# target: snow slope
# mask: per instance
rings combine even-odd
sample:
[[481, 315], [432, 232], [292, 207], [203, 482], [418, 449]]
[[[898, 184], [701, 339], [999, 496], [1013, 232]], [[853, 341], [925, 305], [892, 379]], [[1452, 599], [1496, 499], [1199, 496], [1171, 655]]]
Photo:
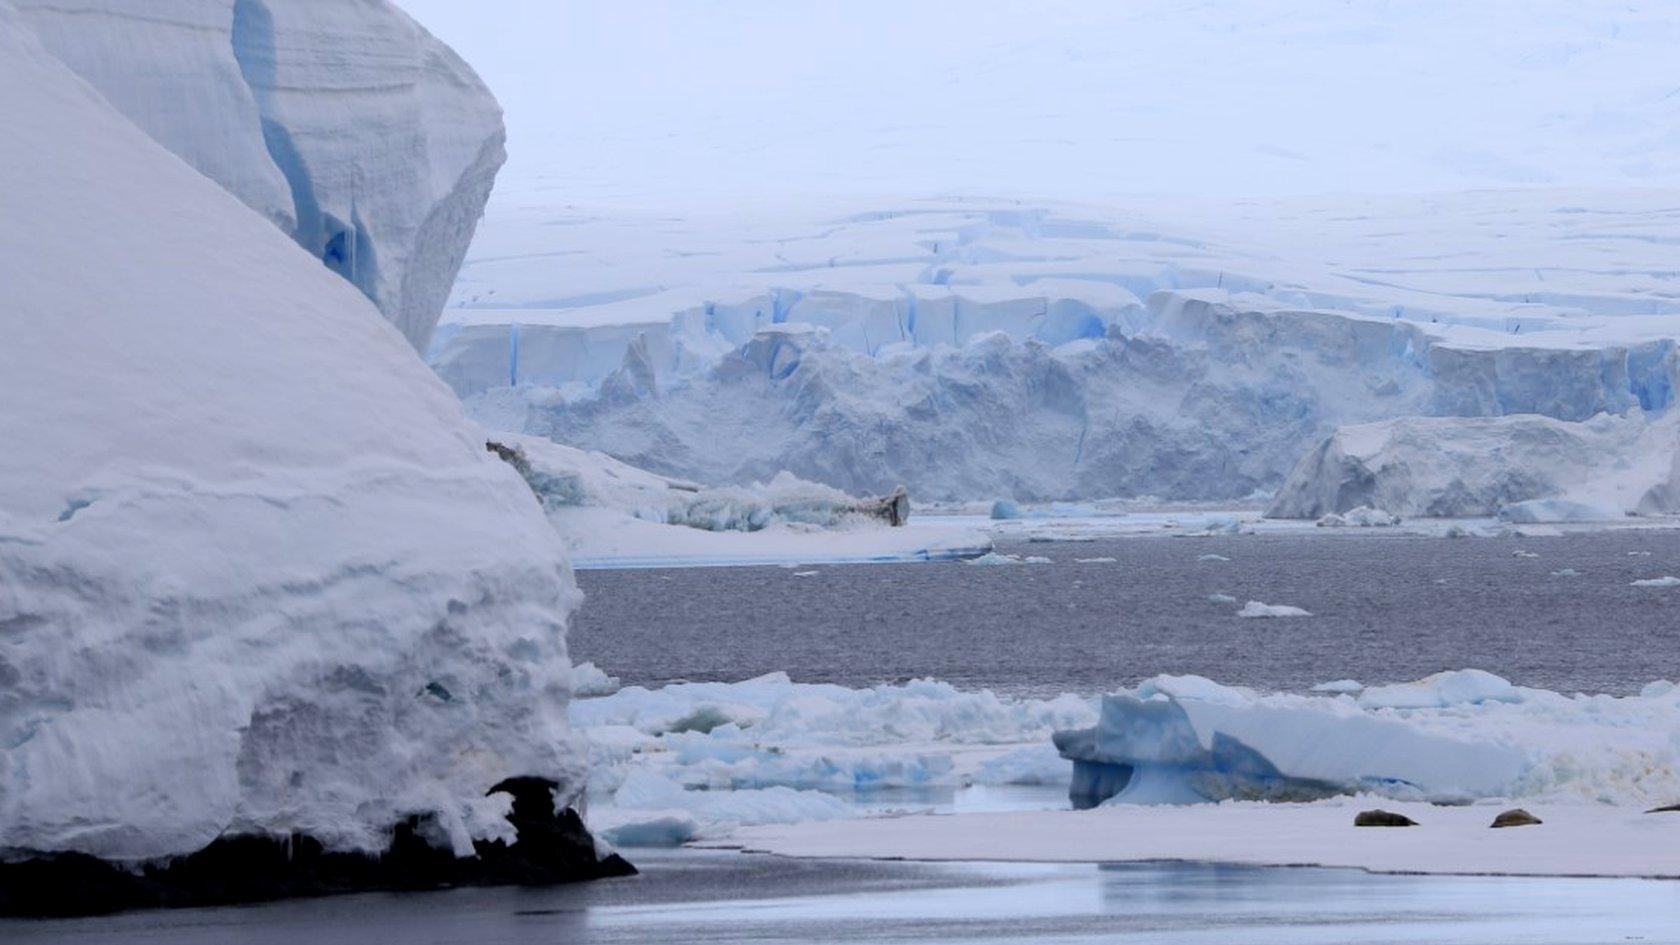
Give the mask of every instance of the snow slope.
[[0, 655], [0, 848], [88, 853], [120, 860], [193, 852], [223, 833], [311, 834], [335, 850], [382, 850], [397, 818], [432, 811], [456, 852], [469, 852], [472, 837], [508, 836], [507, 795], [484, 796], [502, 778], [526, 775], [558, 781], [568, 798], [584, 772], [565, 720], [570, 672], [562, 630], [576, 595], [561, 546], [518, 474], [484, 450], [482, 433], [375, 307], [279, 230], [147, 136], [40, 46], [11, 6], [0, 3], [0, 323], [0, 391]]
[[303, 248], [362, 290], [418, 349], [425, 347], [504, 157], [500, 108], [470, 67], [386, 0], [71, 0], [20, 0], [15, 4], [49, 50], [103, 93], [112, 104], [164, 145], [288, 232]]

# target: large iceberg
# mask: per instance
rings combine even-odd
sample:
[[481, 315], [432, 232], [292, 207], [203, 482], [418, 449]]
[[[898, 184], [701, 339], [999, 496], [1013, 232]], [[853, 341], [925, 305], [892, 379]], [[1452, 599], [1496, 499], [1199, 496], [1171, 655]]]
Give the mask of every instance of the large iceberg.
[[1512, 522], [1607, 520], [1625, 515], [1680, 512], [1680, 424], [1673, 412], [1653, 418], [1636, 411], [1625, 417], [1602, 415], [1580, 423], [1533, 415], [1477, 418], [1415, 417], [1343, 427], [1301, 458], [1266, 513], [1276, 518], [1313, 518], [1345, 512], [1360, 506], [1377, 506], [1405, 516], [1470, 517], [1495, 515]]
[[500, 107], [473, 71], [450, 50], [386, 0], [70, 0], [16, 0], [15, 5], [44, 45], [151, 136], [293, 236], [304, 249], [363, 291], [418, 349], [426, 345], [459, 268], [505, 153]]
[[[383, 852], [399, 822], [417, 823], [430, 846], [457, 857], [515, 838], [514, 820], [550, 819], [583, 788], [584, 756], [569, 734], [565, 619], [577, 596], [562, 547], [519, 475], [492, 455], [453, 397], [368, 301], [273, 226], [144, 134], [41, 46], [11, 6], [0, 2], [0, 322], [6, 327], [0, 363], [0, 649], [0, 848], [7, 856], [72, 851], [125, 862], [188, 854], [233, 835], [308, 839], [328, 851]], [[386, 16], [383, 4], [342, 4], [359, 15]], [[114, 16], [96, 6], [88, 30]]]
[[1636, 697], [1570, 695], [1520, 687], [1483, 670], [1457, 670], [1410, 682], [1318, 695], [1265, 694], [1192, 676], [1158, 676], [1132, 690], [1104, 697], [1095, 727], [1057, 731], [1054, 740], [1063, 757], [1073, 761], [1072, 797], [1076, 803], [1190, 803], [1230, 800], [1312, 800], [1339, 794], [1371, 793], [1398, 799], [1453, 803], [1514, 797], [1635, 804], [1661, 802], [1677, 789], [1676, 691], [1671, 683], [1654, 683]]

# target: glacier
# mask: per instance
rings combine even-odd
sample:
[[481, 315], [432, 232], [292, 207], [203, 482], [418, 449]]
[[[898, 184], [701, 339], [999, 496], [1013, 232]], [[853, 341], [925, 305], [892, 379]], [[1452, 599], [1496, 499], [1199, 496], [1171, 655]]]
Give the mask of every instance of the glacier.
[[[484, 450], [484, 435], [369, 300], [251, 208], [152, 139], [35, 40], [28, 18], [0, 2], [0, 282], [7, 344], [0, 346], [0, 442], [0, 767], [0, 851], [9, 872], [23, 856], [77, 853], [138, 867], [238, 836], [316, 843], [328, 853], [381, 854], [405, 821], [447, 859], [518, 844], [515, 822], [553, 821], [583, 788], [585, 750], [569, 735], [566, 618], [578, 599], [563, 547], [517, 472]], [[134, 24], [137, 61], [165, 50], [173, 25]], [[86, 37], [132, 18], [90, 3]], [[574, 875], [613, 871], [583, 839]], [[179, 64], [196, 70], [211, 59], [203, 47], [182, 43]], [[356, 16], [389, 17], [385, 4], [341, 4]], [[322, 68], [351, 51], [331, 43], [317, 48]], [[372, 47], [412, 64], [402, 45]]]
[[[697, 213], [639, 225], [610, 214], [568, 216], [539, 203], [492, 211], [428, 351], [428, 360], [485, 425], [596, 450], [662, 474], [717, 483], [762, 481], [782, 470], [853, 493], [879, 493], [903, 483], [919, 501], [1046, 501], [1125, 497], [1250, 503], [1281, 488], [1302, 457], [1344, 427], [1405, 417], [1543, 416], [1570, 422], [1668, 411], [1677, 365], [1661, 248], [1672, 226], [1648, 194], [1537, 191], [1436, 196], [1425, 210], [1399, 199], [1293, 198], [1216, 207], [1190, 200], [1077, 205], [946, 198], [888, 204], [839, 201], [722, 219]], [[560, 230], [569, 249], [545, 253]]]
[[330, 0], [153, 0], [142, 6], [123, 0], [15, 0], [23, 20], [48, 48], [151, 136], [288, 233], [309, 253], [360, 289], [417, 348], [425, 348], [505, 157], [501, 111], [492, 95], [464, 62], [391, 3]]

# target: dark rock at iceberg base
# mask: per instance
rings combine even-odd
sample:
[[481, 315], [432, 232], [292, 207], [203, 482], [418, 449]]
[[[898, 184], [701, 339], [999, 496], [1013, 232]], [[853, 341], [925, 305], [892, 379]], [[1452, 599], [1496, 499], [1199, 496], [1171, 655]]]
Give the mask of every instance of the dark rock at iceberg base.
[[636, 874], [634, 866], [616, 854], [599, 857], [593, 840], [575, 809], [553, 810], [553, 782], [539, 778], [515, 778], [499, 783], [492, 791], [508, 791], [514, 799], [509, 819], [517, 831], [516, 842], [476, 841], [477, 857], [459, 858], [426, 842], [430, 815], [412, 816], [395, 827], [390, 846], [383, 855], [329, 851], [308, 835], [222, 837], [196, 853], [133, 866], [113, 863], [80, 853], [58, 853], [0, 862], [0, 917], [65, 917], [101, 914], [131, 909], [211, 906], [372, 891], [420, 891], [465, 886], [523, 885], [540, 886]]

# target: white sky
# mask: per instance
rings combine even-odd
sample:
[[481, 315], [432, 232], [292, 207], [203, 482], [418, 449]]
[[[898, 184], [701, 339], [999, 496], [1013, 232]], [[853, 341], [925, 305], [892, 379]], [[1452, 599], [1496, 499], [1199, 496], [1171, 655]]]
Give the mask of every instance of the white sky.
[[398, 0], [477, 68], [505, 104], [512, 156], [502, 190], [545, 185], [592, 200], [656, 202], [767, 194], [909, 196], [957, 192], [1059, 198], [1185, 193], [1228, 195], [1414, 191], [1538, 185], [1680, 185], [1680, 24], [1664, 6], [1602, 0], [1357, 2], [1353, 0], [1193, 0], [994, 3], [981, 0], [852, 0], [824, 4], [791, 0], [574, 0]]

